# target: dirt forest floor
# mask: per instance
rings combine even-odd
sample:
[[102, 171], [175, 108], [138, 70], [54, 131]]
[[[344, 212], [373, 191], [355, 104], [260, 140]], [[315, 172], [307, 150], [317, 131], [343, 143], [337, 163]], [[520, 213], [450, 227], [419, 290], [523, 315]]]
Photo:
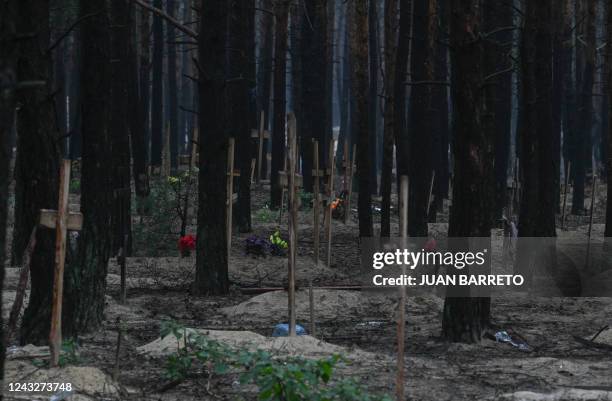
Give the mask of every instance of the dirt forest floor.
[[[70, 381], [76, 389], [71, 400], [255, 400], [255, 389], [239, 385], [235, 374], [214, 375], [210, 382], [204, 374], [169, 387], [165, 372], [168, 342], [160, 341], [160, 325], [163, 320], [173, 320], [187, 327], [208, 332], [211, 337], [232, 347], [262, 348], [283, 355], [301, 355], [310, 359], [340, 353], [350, 361], [338, 367], [338, 376], [355, 378], [375, 393], [393, 394], [396, 362], [395, 298], [382, 295], [366, 295], [357, 291], [315, 290], [316, 338], [305, 336], [292, 339], [270, 337], [275, 324], [287, 321], [287, 300], [285, 291], [246, 295], [240, 291], [240, 287], [282, 287], [286, 285], [286, 259], [281, 257], [255, 258], [245, 255], [244, 242], [249, 235], [234, 231], [230, 268], [232, 290], [229, 296], [197, 297], [189, 293], [194, 274], [195, 257], [178, 258], [175, 251], [159, 257], [136, 256], [128, 259], [128, 297], [126, 306], [119, 304], [119, 269], [115, 259], [111, 259], [108, 275], [105, 318], [103, 327], [78, 339], [78, 359], [63, 368], [49, 370], [36, 363], [36, 358], [46, 358], [46, 347], [16, 347], [15, 342], [9, 343], [5, 383], [36, 381]], [[406, 309], [406, 393], [409, 400], [612, 400], [612, 331], [604, 330], [596, 340], [611, 346], [608, 350], [592, 348], [577, 342], [574, 336], [589, 339], [603, 327], [612, 324], [612, 298], [548, 298], [520, 299], [510, 296], [492, 299], [492, 319], [496, 328], [520, 335], [533, 349], [527, 353], [507, 344], [488, 339], [474, 345], [445, 343], [440, 339], [443, 299], [432, 295], [409, 297]], [[354, 209], [347, 225], [335, 220], [333, 226], [333, 256], [330, 268], [312, 263], [312, 211], [302, 210], [299, 217], [298, 284], [298, 323], [309, 329], [308, 294], [305, 289], [311, 280], [315, 286], [356, 285], [359, 263], [357, 215]], [[258, 220], [256, 212], [266, 204], [268, 192], [261, 188], [254, 193], [253, 233], [267, 238], [275, 228], [278, 222]], [[6, 319], [14, 298], [19, 272], [17, 267], [7, 265], [2, 314]], [[569, 216], [569, 229], [558, 235], [585, 235], [588, 217]], [[597, 198], [594, 237], [602, 238], [605, 200]], [[5, 389], [5, 400], [48, 400], [50, 394], [29, 395], [10, 392]], [[446, 232], [447, 207], [429, 231], [442, 236]], [[118, 329], [117, 319], [121, 320], [123, 335], [116, 380], [112, 377], [115, 369]], [[281, 236], [287, 238], [285, 221], [281, 227]], [[501, 230], [496, 230], [493, 235], [501, 236]], [[326, 254], [321, 245], [321, 258]]]

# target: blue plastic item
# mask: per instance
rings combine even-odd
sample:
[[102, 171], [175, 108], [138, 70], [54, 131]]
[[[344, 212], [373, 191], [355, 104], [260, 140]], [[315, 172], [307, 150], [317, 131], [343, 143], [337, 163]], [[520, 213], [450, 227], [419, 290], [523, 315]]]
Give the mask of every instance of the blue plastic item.
[[522, 351], [526, 351], [527, 352], [531, 351], [531, 347], [527, 344], [520, 340], [512, 338], [506, 331], [500, 331], [495, 334], [495, 338], [497, 342], [508, 343]]
[[[281, 323], [276, 325], [273, 331], [272, 336], [273, 337], [283, 337], [288, 336], [289, 332], [289, 324], [285, 323]], [[305, 328], [298, 324], [296, 324], [296, 335], [305, 335], [307, 334]]]

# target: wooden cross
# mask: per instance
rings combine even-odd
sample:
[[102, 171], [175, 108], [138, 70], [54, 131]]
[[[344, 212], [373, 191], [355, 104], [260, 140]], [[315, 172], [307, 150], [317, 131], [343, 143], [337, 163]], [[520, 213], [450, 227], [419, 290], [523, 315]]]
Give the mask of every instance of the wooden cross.
[[269, 139], [270, 135], [268, 131], [264, 129], [265, 121], [265, 115], [263, 109], [260, 114], [260, 122], [259, 131], [253, 129], [251, 132], [251, 138], [255, 138], [258, 139], [257, 176], [257, 184], [260, 185], [262, 179], [261, 175], [263, 159], [263, 147], [264, 139]]
[[82, 229], [83, 215], [80, 213], [73, 213], [69, 212], [68, 200], [69, 194], [70, 172], [71, 160], [63, 160], [60, 169], [58, 210], [41, 209], [40, 214], [39, 225], [49, 228], [54, 228], [56, 232], [54, 282], [52, 300], [51, 329], [49, 337], [50, 353], [51, 357], [50, 362], [52, 368], [58, 366], [62, 340], [61, 323], [63, 291], [63, 283], [65, 260], [67, 231], [78, 231]]
[[290, 113], [287, 117], [289, 150], [288, 155], [288, 161], [289, 173], [287, 179], [288, 193], [288, 229], [289, 235], [288, 248], [288, 299], [289, 321], [289, 336], [296, 336], [296, 318], [295, 295], [295, 283], [296, 279], [295, 275], [296, 265], [297, 243], [297, 224], [298, 226], [297, 213], [298, 205], [296, 179], [297, 178], [296, 169], [298, 154], [297, 148], [296, 121], [294, 114]]
[[329, 171], [327, 187], [327, 199], [328, 203], [327, 205], [325, 222], [326, 228], [327, 250], [327, 267], [330, 267], [331, 263], [331, 252], [332, 230], [332, 214], [334, 187], [334, 178], [335, 156], [334, 149], [335, 151], [336, 140], [332, 139], [330, 144], [329, 153], [329, 158], [328, 163], [330, 167]]
[[227, 256], [229, 261], [229, 259], [231, 252], [232, 228], [233, 214], [233, 204], [237, 199], [237, 194], [233, 194], [233, 177], [240, 177], [240, 171], [234, 169], [235, 138], [229, 138], [228, 153], [228, 166], [226, 174], [227, 178], [226, 185], [226, 214]]

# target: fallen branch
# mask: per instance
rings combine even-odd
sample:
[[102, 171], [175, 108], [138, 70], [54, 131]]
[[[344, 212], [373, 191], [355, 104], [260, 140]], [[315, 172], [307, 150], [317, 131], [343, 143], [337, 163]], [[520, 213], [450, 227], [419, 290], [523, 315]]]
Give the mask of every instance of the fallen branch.
[[587, 347], [592, 348], [608, 351], [612, 351], [612, 345], [594, 342], [594, 341], [584, 339], [584, 338], [577, 336], [573, 336], [574, 340]]

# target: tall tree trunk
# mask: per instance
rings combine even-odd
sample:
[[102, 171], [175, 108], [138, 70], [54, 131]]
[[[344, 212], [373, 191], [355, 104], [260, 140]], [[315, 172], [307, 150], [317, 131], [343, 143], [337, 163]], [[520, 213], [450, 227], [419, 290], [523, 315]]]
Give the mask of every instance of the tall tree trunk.
[[[168, 69], [167, 73], [168, 77], [168, 108], [170, 136], [170, 166], [174, 172], [178, 167], [178, 149], [179, 143], [178, 120], [178, 98], [177, 73], [177, 59], [176, 46], [174, 42], [176, 42], [176, 30], [172, 24], [167, 24], [167, 34], [168, 52], [167, 61]], [[174, 17], [176, 6], [175, 0], [166, 0], [166, 9], [168, 15]]]
[[326, 0], [313, 0], [304, 2], [304, 9], [305, 17], [301, 19], [302, 23], [301, 29], [301, 62], [303, 82], [301, 86], [303, 94], [303, 102], [300, 108], [302, 115], [300, 119], [301, 142], [300, 146], [303, 152], [304, 172], [304, 191], [312, 192], [313, 185], [312, 170], [313, 151], [312, 140], [317, 140], [319, 144], [319, 167], [323, 169], [326, 165], [325, 150], [328, 146], [327, 116], [329, 112], [326, 96], [329, 78], [327, 72], [328, 63], [327, 58], [328, 47], [326, 38], [327, 26]]
[[384, 49], [385, 68], [384, 81], [384, 89], [385, 97], [383, 147], [381, 178], [381, 193], [382, 197], [381, 212], [381, 237], [389, 237], [391, 232], [390, 225], [390, 216], [393, 161], [394, 135], [395, 77], [397, 40], [398, 30], [398, 25], [397, 10], [398, 4], [396, 0], [385, 0]]
[[429, 0], [425, 2], [414, 2], [413, 35], [411, 65], [411, 79], [410, 124], [411, 128], [410, 149], [410, 180], [408, 230], [410, 236], [427, 236], [428, 231], [426, 211], [429, 189], [434, 165], [433, 160], [434, 152], [431, 134], [434, 126], [434, 120], [438, 118], [432, 104], [433, 100], [434, 85], [440, 85], [432, 82], [434, 78], [435, 48], [438, 22], [437, 13], [437, 0]]
[[[77, 242], [77, 250], [67, 267], [65, 285], [62, 328], [64, 335], [68, 337], [97, 328], [102, 322], [105, 302], [106, 276], [112, 243], [111, 228], [111, 213], [113, 201], [112, 164], [110, 149], [111, 139], [111, 84], [112, 80], [110, 30], [107, 3], [103, 0], [80, 0], [80, 16], [95, 14], [88, 23], [81, 27], [81, 77], [82, 97], [81, 101], [83, 145], [81, 184], [81, 211], [84, 216], [83, 226]], [[123, 175], [129, 182], [129, 171]], [[124, 138], [128, 134], [124, 129]]]
[[[485, 72], [483, 67], [484, 49], [484, 40], [480, 31], [482, 20], [482, 9], [479, 5], [480, 0], [452, 0], [451, 5], [451, 20], [450, 25], [452, 80], [452, 97], [454, 122], [453, 127], [453, 151], [455, 163], [455, 179], [453, 189], [453, 204], [450, 215], [448, 236], [456, 238], [461, 237], [489, 237], [491, 225], [490, 214], [493, 201], [493, 158], [491, 152], [494, 137], [483, 125], [482, 116], [488, 111], [484, 86]], [[450, 341], [461, 342], [479, 342], [489, 322], [490, 298], [482, 298], [446, 297], [444, 305], [442, 327], [442, 336]]]
[[[563, 72], [563, 96], [562, 107], [563, 119], [562, 123], [563, 127], [563, 146], [564, 168], [564, 174], [566, 174], [569, 163], [575, 164], [575, 156], [574, 144], [577, 130], [576, 111], [577, 107], [576, 94], [576, 77], [574, 56], [576, 39], [576, 29], [573, 18], [575, 0], [564, 0], [562, 5], [563, 31], [563, 46], [562, 50]], [[575, 171], [575, 165], [570, 169]]]
[[220, 189], [225, 188], [226, 179], [228, 139], [226, 125], [227, 112], [226, 89], [226, 40], [228, 5], [225, 0], [210, 0], [201, 11], [201, 20], [199, 32], [198, 59], [200, 64], [199, 97], [199, 129], [200, 135], [199, 158], [199, 199], [197, 239], [195, 291], [200, 294], [226, 294], [229, 290], [226, 227], [226, 192]]
[[553, 81], [552, 62], [552, 23], [551, 4], [546, 1], [527, 3], [525, 10], [525, 25], [522, 43], [523, 124], [520, 134], [521, 150], [521, 169], [523, 177], [519, 225], [519, 237], [552, 237], [556, 235], [555, 229], [556, 191], [554, 187], [554, 165], [550, 161], [550, 150], [553, 146], [555, 136], [559, 132], [553, 132], [552, 107], [552, 85]]
[[[131, 156], [129, 130], [128, 111], [131, 106], [129, 102], [129, 86], [132, 77], [130, 73], [131, 11], [131, 5], [124, 0], [112, 0], [110, 4], [110, 17], [112, 21], [111, 40], [111, 74], [110, 139], [112, 171], [113, 206], [111, 218], [112, 234], [112, 244], [111, 253], [116, 256], [121, 248], [125, 254], [131, 254]], [[137, 120], [139, 116], [135, 115], [131, 120]]]
[[488, 104], [487, 108], [489, 112], [486, 120], [486, 129], [490, 130], [494, 138], [495, 160], [494, 168], [495, 174], [495, 203], [492, 216], [493, 221], [500, 219], [506, 204], [507, 175], [510, 148], [512, 78], [512, 61], [510, 57], [512, 42], [512, 31], [507, 28], [513, 25], [513, 16], [511, 3], [498, 4], [490, 2], [486, 4], [484, 21], [487, 32], [498, 32], [489, 36], [486, 41], [485, 68], [485, 75], [491, 77], [485, 82]]
[[[443, 199], [448, 199], [449, 185], [449, 142], [450, 126], [449, 122], [450, 118], [449, 113], [449, 91], [448, 86], [444, 84], [449, 81], [448, 71], [449, 67], [448, 62], [448, 46], [442, 43], [438, 40], [435, 44], [435, 61], [434, 72], [435, 80], [443, 84], [433, 86], [432, 103], [435, 115], [439, 116], [433, 120], [434, 128], [434, 166], [435, 174], [432, 192], [433, 198], [428, 219], [431, 222], [436, 222], [437, 216], [437, 212], [443, 208]], [[438, 6], [439, 20], [439, 31], [438, 36], [444, 38], [449, 36], [449, 28], [450, 8], [447, 2], [439, 2]]]
[[238, 201], [236, 209], [236, 221], [241, 232], [249, 232], [251, 228], [251, 220], [250, 205], [251, 201], [250, 188], [250, 181], [251, 159], [253, 155], [252, 142], [250, 136], [252, 127], [250, 118], [250, 91], [248, 77], [252, 75], [249, 70], [253, 66], [248, 57], [249, 47], [249, 41], [255, 33], [250, 30], [250, 19], [255, 17], [252, 12], [254, 8], [253, 0], [232, 0], [230, 4], [228, 64], [229, 77], [227, 86], [229, 101], [228, 119], [229, 127], [229, 132], [236, 136], [237, 150], [237, 163], [241, 173], [238, 185]]
[[[18, 150], [15, 171], [16, 186], [15, 191], [15, 227], [13, 237], [13, 255], [15, 264], [21, 264], [21, 257], [26, 246], [32, 229], [37, 225], [41, 208], [56, 209], [57, 205], [59, 144], [55, 124], [52, 99], [48, 85], [19, 92], [17, 101], [20, 105], [17, 117], [18, 134], [17, 143]], [[53, 282], [54, 254], [55, 247], [53, 230], [37, 230], [37, 245], [32, 256], [30, 267], [31, 275], [31, 290], [28, 305], [23, 315], [20, 339], [20, 343], [45, 343], [48, 338], [50, 323], [50, 307]], [[18, 81], [49, 81], [50, 59], [46, 50], [49, 45], [49, 0], [37, 0], [39, 1], [17, 2], [16, 27], [17, 32], [32, 32], [37, 33], [18, 42], [18, 54], [17, 75]]]
[[[151, 85], [150, 78], [151, 74], [150, 47], [151, 28], [150, 19], [151, 21], [149, 10], [141, 9], [140, 41], [141, 43], [139, 55], [139, 76], [141, 117], [143, 121], [144, 129], [144, 144], [145, 168], [149, 164], [151, 156], [150, 148], [151, 142], [151, 126], [150, 122], [151, 100]], [[149, 194], [143, 191], [139, 196], [146, 196]], [[139, 189], [137, 185], [136, 189]]]
[[286, 99], [286, 63], [288, 32], [288, 22], [289, 0], [280, 0], [275, 3], [275, 14], [276, 18], [275, 35], [274, 70], [274, 92], [273, 96], [274, 104], [274, 110], [272, 124], [272, 142], [271, 185], [271, 207], [276, 208], [280, 206], [281, 200], [282, 189], [279, 182], [279, 176], [278, 172], [283, 169], [283, 162], [285, 155], [285, 121]]
[[[12, 156], [11, 138], [14, 125], [15, 109], [16, 104], [13, 86], [17, 83], [16, 63], [17, 59], [15, 29], [17, 1], [8, 1], [0, 3], [0, 52], [3, 56], [0, 60], [0, 81], [4, 87], [0, 91], [0, 299], [3, 293], [6, 241], [7, 214], [9, 178], [9, 169]], [[5, 340], [4, 323], [0, 316], [0, 382], [4, 383]]]
[[[410, 50], [410, 38], [412, 27], [412, 0], [400, 0], [399, 34], [398, 37], [398, 49], [396, 55], [396, 66], [395, 91], [394, 98], [396, 103], [394, 106], [394, 132], [397, 176], [405, 175], [409, 174], [408, 162], [409, 158], [409, 140], [406, 121], [407, 113], [406, 106], [407, 92], [405, 84], [407, 80], [409, 54]], [[400, 236], [408, 233], [399, 233]]]
[[[259, 101], [259, 106], [258, 115], [262, 110], [264, 113], [264, 128], [269, 129], [271, 118], [270, 112], [271, 98], [270, 100], [273, 70], [273, 49], [274, 45], [273, 28], [274, 20], [273, 16], [268, 13], [264, 13], [261, 17], [261, 45], [258, 75], [258, 85], [257, 85]], [[263, 147], [264, 151], [262, 156], [263, 158], [261, 170], [262, 178], [267, 177], [267, 161], [266, 157], [269, 145], [269, 140], [265, 139]], [[270, 0], [261, 0], [261, 7], [271, 11], [272, 5]]]
[[[195, 107], [193, 85], [191, 77], [193, 75], [192, 56], [192, 51], [187, 47], [183, 49], [182, 62], [181, 96], [181, 105], [183, 109], [195, 111]], [[193, 138], [194, 120], [194, 113], [187, 111], [182, 111], [179, 120], [179, 143], [184, 144], [180, 150], [185, 154], [189, 155], [191, 150], [190, 142]], [[193, 20], [192, 11], [192, 0], [187, 0], [183, 6], [183, 21], [187, 22]], [[184, 142], [186, 137], [188, 142]]]
[[[607, 172], [607, 205], [606, 214], [605, 237], [612, 237], [612, 120], [612, 110], [608, 110], [608, 116], [607, 149], [607, 158], [606, 162]], [[606, 48], [607, 63], [606, 61], [608, 84], [607, 88], [608, 100], [608, 106], [612, 108], [612, 47]], [[607, 23], [608, 27], [607, 34], [607, 43], [612, 43], [612, 6], [608, 6], [607, 15]]]
[[580, 82], [579, 102], [577, 111], [579, 116], [579, 129], [576, 133], [573, 144], [575, 161], [572, 164], [572, 171], [574, 174], [574, 184], [572, 200], [572, 213], [581, 215], [585, 212], [584, 205], [586, 173], [590, 165], [591, 155], [591, 133], [593, 117], [593, 101], [592, 96], [594, 84], [596, 51], [596, 0], [587, 0], [585, 20], [585, 44], [581, 47], [584, 58], [584, 63], [581, 69]]
[[[155, 15], [153, 18], [153, 34], [152, 85], [151, 126], [151, 165], [159, 168], [162, 164], [162, 158], [164, 131], [163, 120], [164, 116], [163, 103], [163, 98], [164, 94], [163, 87], [163, 56], [164, 48], [163, 21], [161, 17]], [[162, 0], [154, 0], [154, 6], [159, 9], [162, 9]]]
[[373, 237], [373, 227], [371, 203], [371, 153], [372, 139], [370, 135], [368, 121], [372, 115], [368, 116], [368, 71], [367, 67], [368, 55], [368, 0], [355, 0], [350, 5], [349, 27], [350, 31], [350, 46], [352, 65], [352, 81], [353, 97], [355, 101], [355, 113], [350, 115], [354, 120], [355, 131], [353, 137], [357, 143], [357, 176], [359, 188], [358, 202], [359, 237]]
[[378, 167], [377, 128], [379, 107], [378, 86], [379, 67], [378, 24], [377, 1], [368, 1], [368, 33], [367, 40], [368, 40], [369, 68], [368, 114], [369, 112], [368, 126], [368, 130], [370, 137], [370, 145], [368, 149], [371, 161], [369, 173], [370, 177], [369, 187], [372, 194], [378, 194]]
[[[127, 34], [129, 35], [128, 50], [128, 91], [129, 113], [131, 116], [129, 123], [131, 150], [131, 154], [133, 162], [132, 169], [132, 175], [134, 180], [135, 192], [138, 197], [143, 197], [148, 196], [150, 190], [147, 163], [147, 120], [148, 106], [144, 103], [148, 101], [148, 81], [145, 85], [141, 85], [141, 72], [148, 78], [148, 66], [145, 65], [145, 71], [143, 72], [143, 66], [138, 67], [138, 56], [136, 48], [137, 42], [137, 37], [135, 11], [136, 4], [132, 3], [129, 6], [129, 24], [130, 30]], [[141, 55], [141, 61], [144, 62], [145, 57]], [[146, 21], [140, 21], [144, 24]]]

